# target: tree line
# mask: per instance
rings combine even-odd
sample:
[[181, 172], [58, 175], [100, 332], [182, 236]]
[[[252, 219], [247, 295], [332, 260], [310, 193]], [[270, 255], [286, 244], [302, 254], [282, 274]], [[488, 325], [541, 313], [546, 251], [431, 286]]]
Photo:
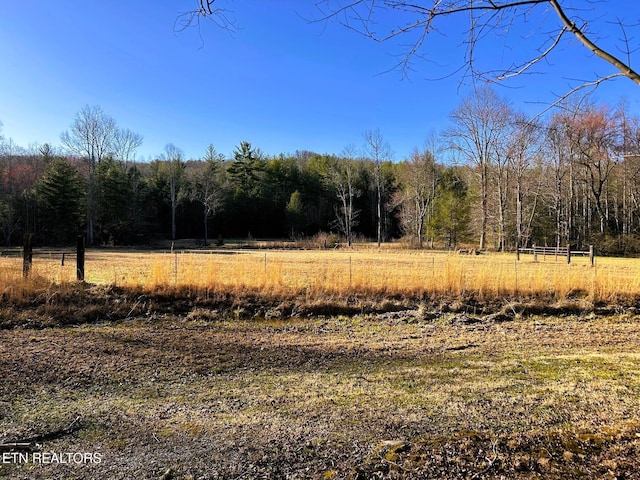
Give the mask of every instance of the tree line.
[[2, 137], [0, 141], [0, 231], [4, 245], [20, 244], [23, 234], [33, 234], [36, 244], [61, 245], [72, 243], [79, 233], [86, 233], [89, 244], [136, 245], [160, 239], [196, 238], [205, 244], [231, 238], [303, 238], [330, 231], [349, 245], [357, 238], [383, 242], [402, 239], [415, 246], [457, 248], [462, 244], [484, 249], [508, 250], [533, 244], [581, 247], [594, 243], [601, 252], [640, 253], [640, 119], [631, 113], [623, 100], [616, 107], [584, 98], [533, 122], [487, 86], [464, 98], [450, 116], [450, 126], [404, 160], [392, 161], [391, 149], [379, 130], [364, 131], [359, 146], [349, 146], [337, 155], [298, 151], [293, 154], [267, 155], [247, 141], [240, 142], [228, 159], [211, 145], [196, 159], [187, 159], [180, 147], [170, 144], [151, 162], [134, 162], [135, 152], [143, 137], [121, 127], [99, 107], [84, 107], [61, 137], [60, 147], [46, 145], [25, 149]]

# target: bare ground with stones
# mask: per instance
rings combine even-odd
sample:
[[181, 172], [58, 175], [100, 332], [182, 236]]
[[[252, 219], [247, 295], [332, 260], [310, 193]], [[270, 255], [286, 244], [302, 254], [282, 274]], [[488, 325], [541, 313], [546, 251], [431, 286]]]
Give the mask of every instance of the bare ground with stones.
[[100, 453], [100, 463], [0, 462], [1, 479], [115, 479], [390, 478], [640, 478], [640, 319], [632, 308], [617, 312], [615, 307], [586, 310], [579, 303], [563, 311], [527, 310], [528, 302], [485, 305], [476, 300], [428, 299], [329, 299], [305, 304], [294, 299], [262, 299], [253, 296], [200, 299], [176, 292], [154, 294], [88, 286], [4, 301], [0, 321], [0, 455], [19, 452]]

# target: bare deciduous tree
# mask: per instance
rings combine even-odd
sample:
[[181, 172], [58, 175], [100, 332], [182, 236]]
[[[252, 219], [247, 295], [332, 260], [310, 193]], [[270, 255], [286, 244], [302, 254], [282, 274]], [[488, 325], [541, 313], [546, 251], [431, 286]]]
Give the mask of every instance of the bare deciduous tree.
[[162, 157], [167, 163], [169, 183], [170, 187], [171, 215], [171, 234], [172, 240], [176, 239], [177, 232], [176, 223], [176, 215], [178, 200], [178, 194], [182, 178], [184, 174], [184, 154], [181, 149], [170, 143], [165, 146], [165, 151]]
[[415, 150], [409, 160], [399, 165], [399, 172], [402, 189], [394, 195], [394, 203], [399, 206], [401, 227], [404, 233], [414, 239], [417, 246], [422, 247], [423, 243], [425, 223], [436, 194], [439, 173], [433, 154], [429, 151], [422, 151]]
[[[501, 98], [489, 87], [477, 89], [474, 95], [470, 95], [463, 99], [460, 105], [451, 115], [453, 125], [445, 134], [450, 141], [450, 148], [461, 156], [463, 161], [473, 167], [478, 178], [480, 203], [479, 247], [482, 251], [486, 246], [489, 213], [490, 173], [496, 162], [496, 152], [504, 147], [509, 133], [508, 128], [511, 117], [511, 110], [507, 101]], [[498, 180], [497, 186], [499, 191], [500, 184]]]
[[21, 196], [26, 186], [21, 174], [22, 167], [18, 163], [19, 158], [25, 153], [23, 149], [14, 143], [12, 138], [5, 140], [0, 136], [0, 229], [4, 236], [5, 245], [11, 245], [13, 237], [20, 219], [15, 206], [17, 198]]
[[[514, 124], [514, 129], [509, 142], [508, 159], [509, 167], [512, 172], [515, 191], [514, 195], [516, 204], [515, 213], [516, 246], [525, 247], [531, 235], [531, 228], [538, 205], [538, 200], [543, 177], [539, 154], [540, 150], [540, 129], [538, 125], [528, 122], [523, 113], [517, 113]], [[533, 164], [538, 160], [538, 165]]]
[[574, 157], [575, 164], [583, 172], [583, 179], [591, 193], [599, 217], [600, 233], [605, 235], [609, 219], [608, 203], [605, 198], [607, 184], [612, 173], [619, 162], [615, 151], [620, 141], [620, 133], [614, 113], [606, 107], [596, 107], [588, 105], [585, 110], [579, 111], [574, 115], [567, 131], [567, 135]]
[[569, 242], [572, 226], [572, 219], [570, 213], [572, 211], [573, 193], [571, 178], [572, 174], [565, 122], [562, 115], [556, 113], [546, 125], [545, 145], [547, 152], [547, 169], [549, 173], [547, 177], [547, 186], [545, 200], [553, 215], [555, 226], [555, 243], [557, 247]]
[[108, 156], [113, 154], [115, 137], [117, 133], [116, 121], [104, 112], [100, 106], [87, 106], [79, 112], [71, 125], [70, 129], [61, 134], [61, 141], [70, 153], [78, 156], [87, 162], [89, 175], [87, 198], [87, 241], [89, 245], [93, 244], [94, 238], [95, 208], [95, 171], [97, 164]]
[[384, 198], [384, 181], [382, 171], [382, 163], [391, 159], [391, 149], [388, 143], [384, 139], [379, 129], [375, 130], [368, 130], [363, 133], [363, 137], [365, 142], [365, 151], [369, 158], [373, 161], [374, 167], [374, 185], [376, 197], [376, 213], [377, 235], [377, 244], [379, 248], [381, 244], [383, 236], [383, 217], [382, 217]]
[[142, 135], [135, 133], [128, 129], [117, 129], [114, 138], [113, 146], [115, 159], [121, 162], [126, 169], [129, 162], [135, 159], [135, 151], [142, 145], [143, 139]]
[[191, 168], [189, 178], [190, 182], [189, 195], [191, 199], [202, 204], [204, 211], [203, 221], [204, 231], [204, 246], [208, 245], [208, 229], [209, 219], [222, 207], [224, 194], [223, 185], [221, 178], [222, 165], [224, 158], [223, 154], [218, 153], [213, 145], [209, 145], [205, 153], [203, 161], [197, 163]]
[[360, 212], [354, 208], [354, 199], [360, 196], [361, 192], [355, 185], [356, 175], [356, 162], [355, 147], [349, 146], [344, 149], [342, 158], [337, 159], [334, 165], [330, 166], [328, 173], [329, 181], [335, 189], [340, 205], [336, 212], [336, 219], [335, 224], [346, 239], [349, 247], [352, 247], [353, 233], [353, 229], [357, 224], [357, 219]]

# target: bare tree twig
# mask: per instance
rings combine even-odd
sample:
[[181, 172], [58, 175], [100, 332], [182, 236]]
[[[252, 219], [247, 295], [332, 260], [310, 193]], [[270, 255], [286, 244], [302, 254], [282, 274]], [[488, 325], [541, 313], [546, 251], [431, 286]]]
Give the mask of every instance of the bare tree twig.
[[531, 68], [534, 65], [546, 58], [549, 53], [558, 45], [563, 35], [567, 30], [565, 26], [557, 36], [553, 44], [547, 49], [543, 53], [524, 64], [518, 67], [516, 71], [512, 72], [506, 72], [496, 77], [496, 81], [500, 81], [509, 78], [521, 75]]
[[569, 98], [576, 94], [578, 92], [587, 89], [595, 90], [599, 85], [615, 78], [624, 76], [623, 72], [618, 72], [599, 78], [593, 81], [584, 82], [568, 91], [564, 94], [560, 96], [554, 101], [533, 117], [530, 121], [534, 122], [538, 120], [547, 112], [553, 108], [558, 106], [565, 102]]
[[217, 0], [197, 0], [198, 4], [198, 8], [180, 13], [178, 16], [174, 25], [174, 30], [177, 32], [183, 31], [189, 28], [196, 28], [200, 32], [200, 22], [202, 19], [211, 21], [218, 27], [233, 33], [239, 28], [237, 23], [233, 16], [232, 10], [221, 6], [214, 6]]

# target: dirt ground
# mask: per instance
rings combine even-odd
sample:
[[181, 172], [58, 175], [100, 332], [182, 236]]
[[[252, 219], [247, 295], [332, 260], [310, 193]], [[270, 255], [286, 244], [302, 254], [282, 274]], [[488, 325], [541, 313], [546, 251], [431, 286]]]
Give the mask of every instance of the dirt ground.
[[291, 308], [273, 306], [271, 315], [248, 318], [253, 309], [229, 299], [234, 309], [221, 309], [210, 301], [144, 296], [106, 290], [70, 293], [2, 305], [0, 339], [0, 479], [340, 479], [579, 478], [640, 479], [640, 318], [634, 313], [506, 316], [459, 311], [435, 313], [427, 308], [345, 314], [318, 313], [290, 318]]

